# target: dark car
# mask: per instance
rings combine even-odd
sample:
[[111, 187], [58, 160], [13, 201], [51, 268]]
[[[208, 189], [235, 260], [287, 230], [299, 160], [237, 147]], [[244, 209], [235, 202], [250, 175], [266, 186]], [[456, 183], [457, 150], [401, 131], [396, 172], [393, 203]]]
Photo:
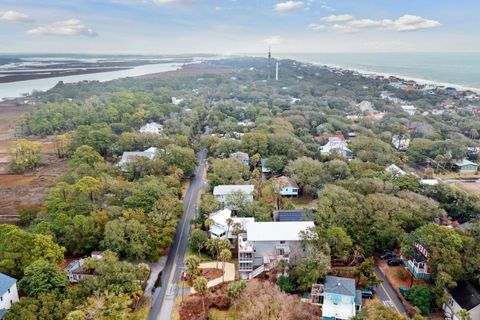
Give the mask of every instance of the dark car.
[[398, 258], [393, 258], [389, 260], [388, 259], [387, 265], [390, 266], [399, 266], [404, 264], [403, 260]]
[[373, 299], [374, 295], [373, 289], [369, 288], [367, 289], [361, 290], [362, 295], [362, 299], [363, 298]]
[[388, 260], [396, 257], [394, 255], [392, 252], [387, 252], [385, 253], [381, 255], [380, 254], [380, 259], [383, 260]]

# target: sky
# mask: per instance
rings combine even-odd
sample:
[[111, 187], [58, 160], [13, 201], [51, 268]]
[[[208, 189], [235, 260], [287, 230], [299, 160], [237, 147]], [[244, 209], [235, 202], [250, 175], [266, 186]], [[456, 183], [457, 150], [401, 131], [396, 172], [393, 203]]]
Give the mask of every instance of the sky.
[[0, 53], [56, 53], [157, 54], [188, 53], [207, 53], [228, 54], [265, 52], [268, 46], [272, 46], [272, 51], [288, 53], [347, 52], [480, 52], [480, 1], [476, 0], [293, 0], [0, 0]]

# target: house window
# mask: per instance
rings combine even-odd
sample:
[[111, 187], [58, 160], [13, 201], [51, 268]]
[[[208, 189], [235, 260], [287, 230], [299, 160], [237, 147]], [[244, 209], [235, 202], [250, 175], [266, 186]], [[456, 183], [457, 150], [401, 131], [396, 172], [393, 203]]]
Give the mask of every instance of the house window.
[[11, 291], [12, 290], [8, 289], [8, 293], [11, 293]]
[[3, 302], [3, 297], [0, 297], [0, 302]]
[[285, 255], [285, 250], [282, 248], [278, 249], [277, 250], [277, 254], [282, 256]]
[[285, 244], [285, 241], [280, 241], [280, 244]]

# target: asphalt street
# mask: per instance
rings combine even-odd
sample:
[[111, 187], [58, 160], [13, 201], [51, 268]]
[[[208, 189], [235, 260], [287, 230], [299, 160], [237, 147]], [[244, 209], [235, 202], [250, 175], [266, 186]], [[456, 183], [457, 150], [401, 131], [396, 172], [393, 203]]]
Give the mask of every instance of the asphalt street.
[[191, 182], [183, 201], [183, 215], [178, 224], [173, 244], [168, 254], [167, 261], [162, 273], [161, 285], [154, 290], [152, 307], [149, 316], [149, 320], [169, 320], [172, 312], [175, 298], [178, 292], [177, 286], [187, 246], [191, 220], [194, 216], [196, 211], [196, 204], [200, 194], [201, 189], [204, 187], [204, 183], [202, 174], [205, 168], [206, 156], [206, 151], [202, 150], [197, 155], [199, 163], [196, 171], [196, 175], [191, 179]]

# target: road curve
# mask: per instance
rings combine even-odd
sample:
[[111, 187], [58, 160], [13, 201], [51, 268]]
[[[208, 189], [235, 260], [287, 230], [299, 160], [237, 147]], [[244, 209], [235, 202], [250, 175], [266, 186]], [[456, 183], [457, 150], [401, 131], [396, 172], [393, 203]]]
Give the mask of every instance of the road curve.
[[192, 179], [189, 187], [185, 195], [183, 203], [183, 215], [179, 221], [173, 243], [168, 255], [167, 261], [162, 273], [161, 286], [154, 291], [152, 307], [148, 319], [151, 320], [169, 320], [172, 312], [174, 301], [178, 291], [177, 284], [179, 279], [180, 271], [187, 246], [191, 220], [194, 216], [196, 211], [196, 204], [201, 190], [204, 186], [203, 176], [203, 172], [205, 168], [206, 156], [206, 150], [201, 150], [197, 155], [199, 164], [196, 170], [196, 174]]

